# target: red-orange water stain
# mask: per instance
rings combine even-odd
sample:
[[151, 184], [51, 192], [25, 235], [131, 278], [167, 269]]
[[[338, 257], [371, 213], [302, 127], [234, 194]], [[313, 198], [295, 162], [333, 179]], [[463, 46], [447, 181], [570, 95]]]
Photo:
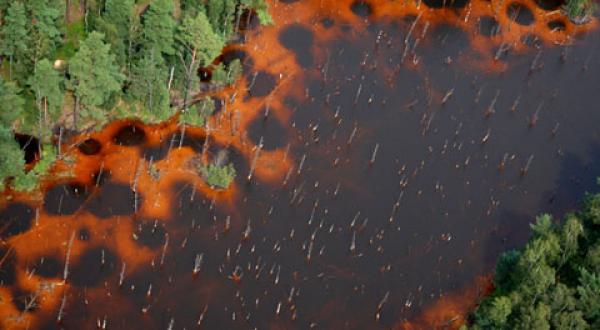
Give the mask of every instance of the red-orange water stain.
[[2, 324], [3, 328], [12, 329], [24, 329], [31, 325], [34, 316], [27, 314], [22, 315], [12, 303], [12, 295], [8, 287], [0, 287], [0, 320], [2, 320]]
[[460, 290], [455, 293], [441, 297], [431, 305], [425, 308], [423, 312], [414, 319], [407, 321], [401, 321], [392, 328], [396, 329], [403, 329], [407, 330], [431, 328], [458, 329], [466, 323], [468, 315], [477, 305], [481, 298], [490, 293], [493, 289], [490, 276], [476, 278], [473, 286]]
[[[425, 25], [429, 28], [441, 24], [449, 24], [464, 30], [469, 37], [472, 49], [479, 53], [481, 59], [467, 58], [458, 59], [464, 67], [473, 66], [488, 71], [505, 71], [508, 65], [496, 59], [497, 47], [509, 47], [511, 51], [519, 53], [528, 50], [521, 39], [528, 35], [537, 36], [543, 44], [548, 46], [569, 44], [575, 36], [598, 26], [597, 19], [585, 25], [576, 25], [569, 21], [559, 10], [547, 11], [539, 7], [534, 0], [503, 1], [499, 0], [485, 1], [469, 1], [466, 7], [461, 9], [447, 8], [430, 8], [420, 1], [365, 1], [371, 8], [371, 13], [368, 18], [361, 17], [352, 12], [351, 7], [353, 0], [321, 0], [299, 2], [288, 5], [273, 3], [275, 9], [275, 19], [278, 24], [289, 24], [295, 22], [314, 22], [321, 17], [332, 17], [335, 21], [333, 28], [326, 28], [317, 24], [310, 29], [315, 32], [317, 43], [343, 37], [352, 37], [340, 30], [337, 26], [350, 25], [359, 30], [369, 19], [395, 21], [408, 17], [419, 19], [412, 37], [418, 37]], [[517, 3], [529, 9], [533, 16], [533, 22], [528, 25], [520, 25], [514, 22], [508, 13], [508, 7]], [[501, 27], [493, 37], [482, 36], [479, 32], [479, 20], [483, 17], [494, 17]], [[266, 30], [257, 38], [259, 43], [270, 46], [261, 48], [278, 51], [276, 37], [272, 36]], [[560, 20], [565, 27], [557, 30], [549, 28], [547, 23]], [[256, 56], [264, 58], [281, 58], [281, 56], [268, 57], [258, 51], [253, 51]], [[293, 71], [299, 71], [296, 66]], [[320, 52], [316, 47], [315, 52]]]
[[59, 305], [63, 295], [64, 291], [67, 287], [63, 281], [58, 279], [47, 279], [24, 272], [20, 272], [18, 281], [21, 289], [23, 289], [34, 293], [34, 295], [28, 298], [32, 306], [35, 306], [31, 312], [25, 312], [25, 314], [34, 313], [52, 312], [55, 306]]
[[159, 254], [159, 250], [153, 250], [149, 248], [140, 246], [136, 244], [133, 236], [134, 228], [133, 223], [131, 219], [122, 219], [116, 227], [113, 232], [114, 233], [111, 238], [114, 242], [115, 250], [125, 264], [126, 271], [135, 271], [140, 266], [149, 264], [151, 260]]

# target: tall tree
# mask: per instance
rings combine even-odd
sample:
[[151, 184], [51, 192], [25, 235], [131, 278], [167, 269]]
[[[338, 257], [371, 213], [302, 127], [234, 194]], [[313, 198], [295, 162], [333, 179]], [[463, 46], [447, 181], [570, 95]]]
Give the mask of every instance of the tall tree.
[[578, 247], [578, 242], [580, 238], [584, 231], [583, 226], [579, 220], [574, 216], [569, 216], [567, 220], [563, 226], [561, 233], [562, 253], [561, 260], [561, 264], [563, 264], [577, 251]]
[[129, 29], [134, 13], [135, 0], [106, 0], [105, 5], [104, 11], [103, 18], [113, 24], [116, 25], [119, 36], [126, 39], [129, 33]]
[[168, 71], [161, 56], [151, 53], [149, 53], [138, 62], [132, 71], [131, 95], [142, 103], [148, 115], [153, 121], [160, 120], [166, 120], [169, 116], [169, 92], [167, 87]]
[[62, 77], [57, 71], [53, 69], [52, 64], [46, 59], [42, 59], [36, 63], [35, 70], [30, 82], [30, 86], [36, 97], [36, 101], [39, 112], [38, 116], [39, 128], [39, 135], [41, 140], [47, 143], [51, 135], [51, 128], [54, 124], [60, 115], [63, 97], [60, 85]]
[[0, 150], [3, 150], [0, 153], [0, 189], [4, 189], [4, 178], [18, 175], [23, 172], [24, 160], [23, 152], [14, 138], [12, 127], [15, 120], [19, 118], [23, 110], [24, 100], [19, 95], [19, 90], [14, 82], [7, 82], [0, 76]]
[[9, 7], [12, 2], [14, 1], [10, 0], [0, 0], [0, 13], [5, 13], [5, 12]]
[[123, 66], [126, 64], [129, 54], [129, 46], [131, 39], [131, 27], [134, 16], [134, 0], [106, 0], [104, 12], [101, 18], [97, 22], [98, 29], [104, 33], [106, 42], [110, 43], [112, 52], [116, 55], [116, 59], [119, 65]]
[[235, 19], [235, 14], [237, 5], [237, 1], [233, 0], [208, 0], [207, 5], [207, 15], [212, 26], [215, 31], [217, 31], [224, 36], [229, 36], [233, 31], [233, 27]]
[[25, 164], [23, 151], [21, 150], [19, 145], [15, 139], [11, 130], [5, 127], [0, 127], [0, 147], [3, 151], [0, 154], [0, 190], [4, 190], [4, 179], [8, 177], [14, 177], [23, 173], [23, 169]]
[[180, 45], [178, 55], [185, 70], [184, 99], [184, 108], [187, 109], [188, 98], [191, 90], [198, 79], [196, 72], [200, 66], [208, 66], [219, 55], [225, 43], [223, 39], [214, 32], [204, 12], [200, 12], [194, 17], [186, 16], [179, 28], [177, 38]]
[[203, 11], [205, 10], [204, 5], [202, 1], [194, 0], [180, 0], [180, 7], [184, 15], [195, 16], [198, 12], [199, 11]]
[[224, 10], [225, 6], [225, 1], [219, 0], [208, 0], [206, 5], [207, 9], [207, 16], [211, 24], [216, 31], [217, 27], [221, 24], [221, 16]]
[[49, 57], [55, 50], [61, 39], [60, 26], [60, 20], [62, 13], [60, 2], [49, 0], [31, 0], [27, 2], [27, 7], [31, 14], [33, 23], [32, 38], [34, 57], [34, 61], [43, 57]]
[[13, 63], [16, 61], [20, 63], [27, 58], [29, 34], [27, 21], [24, 4], [18, 1], [14, 1], [10, 6], [7, 11], [0, 33], [0, 39], [3, 41], [0, 44], [2, 54], [9, 57], [9, 79], [12, 80], [13, 68]]
[[101, 121], [106, 119], [106, 113], [100, 107], [107, 102], [112, 95], [121, 90], [121, 82], [125, 79], [115, 62], [115, 55], [110, 52], [110, 46], [104, 43], [104, 35], [97, 32], [93, 32], [88, 35], [86, 40], [81, 43], [80, 48], [71, 61], [69, 67], [69, 71], [71, 75], [71, 81], [76, 100], [76, 104], [74, 114], [74, 124], [76, 127], [79, 103], [83, 106], [82, 117], [86, 117], [94, 120]]
[[19, 94], [20, 90], [14, 82], [6, 82], [0, 75], [0, 126], [11, 128], [13, 124], [21, 115], [23, 111], [24, 100]]
[[240, 7], [249, 9], [253, 9], [256, 13], [259, 19], [260, 23], [265, 25], [272, 24], [273, 20], [268, 11], [268, 6], [265, 0], [240, 0]]
[[174, 9], [172, 0], [152, 0], [147, 11], [143, 17], [143, 26], [142, 30], [143, 38], [143, 45], [144, 50], [160, 54], [169, 55], [173, 55], [175, 51], [173, 47], [174, 43], [174, 36], [176, 23], [173, 17], [173, 11]]
[[591, 272], [582, 267], [580, 277], [580, 284], [577, 288], [577, 291], [580, 297], [580, 307], [583, 312], [585, 317], [589, 319], [600, 321], [600, 274]]

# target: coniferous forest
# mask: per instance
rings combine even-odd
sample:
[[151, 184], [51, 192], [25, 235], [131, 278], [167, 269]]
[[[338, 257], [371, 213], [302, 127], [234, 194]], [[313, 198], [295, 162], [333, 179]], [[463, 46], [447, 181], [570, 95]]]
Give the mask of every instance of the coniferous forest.
[[564, 220], [559, 223], [549, 215], [539, 216], [535, 224], [531, 225], [531, 238], [523, 249], [505, 252], [497, 262], [494, 283], [495, 291], [483, 300], [472, 317], [472, 329], [600, 329], [600, 194], [587, 196], [581, 210], [566, 215]]
[[[56, 140], [65, 132], [77, 132], [97, 128], [115, 119], [126, 118], [137, 119], [147, 123], [161, 122], [180, 112], [179, 120], [187, 124], [201, 126], [215, 106], [210, 100], [195, 97], [201, 90], [222, 88], [233, 83], [242, 70], [238, 59], [226, 64], [215, 61], [226, 45], [243, 41], [242, 31], [249, 22], [258, 18], [262, 24], [270, 24], [270, 18], [264, 0], [215, 0], [201, 1], [185, 0], [178, 2], [167, 0], [138, 1], [130, 0], [88, 0], [84, 1], [54, 0], [0, 1], [0, 91], [1, 97], [0, 108], [0, 174], [3, 189], [8, 180], [17, 191], [27, 191], [35, 188], [40, 175], [44, 174], [56, 157]], [[39, 159], [34, 168], [26, 173], [23, 149], [39, 148]], [[211, 82], [200, 85], [200, 69], [212, 73]], [[15, 134], [21, 136], [20, 144]]]

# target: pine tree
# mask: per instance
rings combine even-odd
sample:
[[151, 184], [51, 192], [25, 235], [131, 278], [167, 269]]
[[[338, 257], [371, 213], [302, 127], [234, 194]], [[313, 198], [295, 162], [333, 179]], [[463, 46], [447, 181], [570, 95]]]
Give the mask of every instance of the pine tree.
[[0, 154], [0, 190], [3, 190], [5, 186], [4, 180], [8, 177], [14, 177], [23, 173], [23, 169], [25, 164], [23, 151], [20, 149], [19, 145], [14, 138], [12, 131], [5, 127], [0, 127], [0, 147], [2, 151]]
[[62, 13], [59, 1], [45, 0], [31, 0], [27, 2], [27, 7], [31, 14], [33, 23], [32, 38], [32, 44], [34, 52], [34, 61], [39, 58], [52, 56], [51, 55], [54, 51], [61, 40], [60, 25], [59, 26]]
[[169, 55], [173, 55], [175, 51], [173, 47], [174, 41], [175, 26], [176, 26], [173, 16], [173, 0], [152, 0], [147, 11], [143, 17], [143, 25], [142, 29], [143, 39], [142, 45], [145, 51], [159, 54]]
[[221, 26], [222, 21], [221, 16], [225, 8], [225, 2], [222, 0], [208, 0], [207, 5], [207, 16], [213, 28], [216, 30]]
[[0, 13], [5, 13], [7, 9], [8, 9], [10, 5], [13, 1], [11, 0], [0, 0]]
[[14, 122], [20, 117], [23, 112], [23, 108], [24, 102], [23, 98], [19, 95], [20, 91], [16, 84], [13, 82], [6, 82], [0, 75], [0, 127], [11, 129]]
[[51, 135], [51, 128], [60, 115], [63, 97], [63, 94], [60, 87], [62, 77], [57, 71], [53, 69], [52, 64], [46, 59], [41, 59], [36, 65], [34, 74], [31, 79], [30, 86], [36, 97], [36, 101], [38, 109], [39, 135], [40, 139], [47, 143]]
[[268, 11], [268, 6], [265, 0], [241, 0], [240, 2], [241, 6], [249, 9], [253, 9], [256, 13], [259, 19], [261, 24], [265, 25], [272, 24], [273, 20]]
[[562, 224], [555, 223], [549, 215], [541, 215], [532, 227], [533, 235], [522, 251], [511, 251], [501, 257], [496, 268], [495, 291], [487, 298], [482, 301], [472, 319], [474, 323], [461, 329], [497, 329], [501, 330], [522, 329], [600, 329], [600, 233], [598, 225], [600, 221], [600, 194], [588, 196], [582, 210], [568, 215]]
[[185, 69], [184, 108], [187, 108], [187, 101], [191, 90], [197, 82], [198, 78], [196, 73], [199, 66], [203, 67], [212, 63], [215, 58], [219, 55], [225, 43], [223, 39], [214, 32], [204, 12], [200, 12], [194, 17], [185, 17], [178, 31], [179, 52], [178, 53], [180, 60]]
[[78, 51], [72, 59], [69, 66], [69, 71], [71, 75], [71, 81], [76, 99], [76, 108], [74, 112], [74, 121], [76, 126], [79, 102], [84, 107], [82, 117], [95, 120], [100, 122], [106, 120], [106, 113], [99, 108], [107, 102], [112, 95], [121, 90], [121, 82], [125, 79], [115, 62], [115, 55], [110, 52], [110, 45], [104, 44], [104, 35], [97, 32], [92, 32], [85, 41], [82, 42]]
[[196, 0], [180, 0], [180, 5], [181, 9], [184, 14], [184, 16], [196, 16], [199, 11], [205, 11], [205, 9], [204, 5], [202, 1]]
[[16, 176], [23, 172], [24, 162], [24, 155], [18, 144], [15, 140], [12, 130], [13, 123], [19, 118], [23, 111], [24, 100], [18, 95], [19, 90], [14, 82], [6, 82], [0, 76], [0, 150], [3, 150], [0, 153], [0, 190], [4, 188], [4, 178]]
[[208, 0], [207, 5], [207, 15], [210, 22], [212, 26], [214, 31], [217, 31], [224, 36], [229, 36], [233, 32], [233, 28], [237, 3], [235, 0]]
[[124, 66], [128, 60], [130, 47], [129, 46], [132, 38], [131, 33], [131, 26], [134, 20], [134, 8], [135, 2], [132, 0], [107, 0], [105, 6], [105, 10], [101, 18], [97, 21], [97, 26], [105, 35], [106, 42], [110, 43], [112, 52], [116, 55], [116, 59], [120, 66]]
[[150, 53], [139, 61], [132, 71], [131, 95], [136, 99], [142, 102], [144, 109], [142, 113], [146, 112], [148, 117], [153, 121], [169, 119], [169, 92], [167, 87], [168, 71], [161, 56]]
[[15, 0], [8, 9], [0, 32], [0, 38], [2, 41], [0, 44], [2, 54], [9, 58], [9, 79], [12, 80], [13, 72], [13, 62], [22, 63], [27, 57], [29, 34], [24, 4]]

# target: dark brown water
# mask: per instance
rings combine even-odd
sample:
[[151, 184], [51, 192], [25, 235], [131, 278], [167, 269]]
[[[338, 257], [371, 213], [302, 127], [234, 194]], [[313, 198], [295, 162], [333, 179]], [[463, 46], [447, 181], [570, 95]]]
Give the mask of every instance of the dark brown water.
[[[498, 254], [527, 240], [529, 224], [539, 212], [563, 213], [573, 208], [586, 191], [598, 191], [594, 178], [600, 175], [600, 114], [596, 100], [600, 85], [600, 33], [596, 30], [577, 33], [568, 25], [573, 40], [566, 47], [550, 43], [567, 37], [551, 35], [545, 22], [538, 21], [542, 8], [529, 7], [535, 26], [527, 28], [524, 22], [507, 25], [507, 16], [493, 17], [473, 0], [470, 21], [464, 23], [468, 3], [424, 2], [438, 12], [410, 7], [388, 12], [390, 2], [281, 1], [272, 3], [277, 25], [249, 37], [245, 61], [245, 77], [234, 102], [227, 101], [214, 120], [215, 133], [197, 129], [182, 133], [177, 125], [145, 126], [129, 122], [115, 123], [96, 135], [75, 138], [82, 143], [70, 152], [76, 154], [75, 179], [50, 183], [41, 201], [21, 196], [4, 206], [2, 234], [0, 310], [5, 327], [64, 328], [155, 328], [160, 329], [205, 328], [368, 328], [456, 326], [451, 320], [476, 300], [477, 294], [460, 295], [476, 285], [478, 276], [490, 274]], [[210, 159], [225, 149], [238, 172], [234, 186], [225, 192], [213, 192], [188, 166], [199, 154]], [[253, 178], [248, 182], [259, 142], [263, 144]], [[157, 179], [149, 169], [153, 162], [161, 173]], [[240, 133], [232, 128], [238, 115]], [[543, 33], [535, 40], [530, 32]]]

